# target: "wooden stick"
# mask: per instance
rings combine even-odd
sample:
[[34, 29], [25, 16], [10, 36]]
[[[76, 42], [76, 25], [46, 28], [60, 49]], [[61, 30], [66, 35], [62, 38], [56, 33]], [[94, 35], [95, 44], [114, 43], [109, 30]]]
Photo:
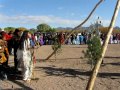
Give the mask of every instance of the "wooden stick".
[[109, 31], [107, 35], [106, 39], [103, 45], [102, 53], [102, 57], [99, 59], [97, 63], [93, 69], [93, 71], [92, 75], [91, 75], [87, 85], [86, 90], [93, 90], [93, 88], [96, 78], [97, 75], [101, 64], [106, 52], [109, 40], [113, 30], [116, 19], [117, 18], [120, 7], [120, 0], [118, 0], [116, 5], [112, 19], [109, 27]]

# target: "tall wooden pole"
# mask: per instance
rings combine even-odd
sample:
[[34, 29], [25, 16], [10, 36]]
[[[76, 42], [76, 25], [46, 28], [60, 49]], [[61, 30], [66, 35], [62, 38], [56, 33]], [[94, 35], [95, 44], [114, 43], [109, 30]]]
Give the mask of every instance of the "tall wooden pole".
[[[74, 31], [81, 27], [84, 23], [85, 24], [92, 15], [93, 13], [97, 8], [104, 0], [100, 0], [95, 6], [88, 16], [81, 24], [77, 26], [73, 29], [72, 30], [67, 36], [64, 41], [63, 44], [65, 44], [65, 43], [71, 35], [72, 33], [73, 35]], [[59, 49], [57, 48], [45, 59], [47, 60], [55, 54], [55, 52]]]
[[87, 85], [86, 90], [93, 90], [93, 88], [95, 81], [97, 75], [101, 64], [106, 52], [109, 40], [113, 30], [116, 19], [117, 18], [120, 7], [120, 0], [117, 0], [117, 2], [114, 12], [111, 22], [109, 27], [109, 31], [107, 35], [106, 39], [103, 45], [102, 53], [102, 57], [99, 59], [97, 63], [93, 69], [93, 71], [92, 75], [91, 75]]

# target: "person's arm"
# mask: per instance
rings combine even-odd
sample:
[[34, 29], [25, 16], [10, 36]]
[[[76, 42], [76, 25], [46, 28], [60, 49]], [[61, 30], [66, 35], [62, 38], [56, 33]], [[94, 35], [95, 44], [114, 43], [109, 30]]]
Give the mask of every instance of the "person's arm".
[[0, 53], [3, 53], [4, 51], [4, 47], [2, 46], [0, 46]]
[[0, 40], [0, 53], [4, 52], [4, 41], [2, 40]]

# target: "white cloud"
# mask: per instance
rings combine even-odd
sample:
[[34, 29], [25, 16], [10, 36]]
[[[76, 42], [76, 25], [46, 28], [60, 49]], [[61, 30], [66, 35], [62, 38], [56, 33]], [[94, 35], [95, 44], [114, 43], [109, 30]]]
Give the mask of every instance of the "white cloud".
[[13, 16], [9, 16], [0, 14], [0, 23], [11, 24], [38, 24], [42, 23], [53, 24], [59, 24], [61, 27], [62, 25], [66, 26], [64, 25], [69, 26], [73, 26], [77, 25], [82, 21], [78, 20], [74, 20], [64, 19], [59, 17], [51, 16], [39, 16], [25, 15]]
[[[64, 26], [67, 27], [74, 27], [80, 24], [84, 19], [82, 20], [78, 20], [66, 19], [59, 17], [51, 16], [53, 15], [45, 16], [46, 15], [40, 16], [26, 15], [11, 16], [0, 14], [0, 24], [8, 24], [6, 25], [10, 24], [8, 25], [14, 24], [18, 24], [29, 25], [33, 25], [37, 24], [35, 25], [42, 23], [46, 23], [50, 25]], [[101, 19], [102, 23], [104, 26], [108, 26], [110, 22], [111, 21], [107, 20]], [[96, 19], [92, 18], [89, 20], [88, 21], [84, 26], [89, 26], [90, 24], [95, 22], [95, 20]]]
[[109, 25], [111, 21], [109, 20], [101, 20], [101, 23], [105, 26], [109, 26]]

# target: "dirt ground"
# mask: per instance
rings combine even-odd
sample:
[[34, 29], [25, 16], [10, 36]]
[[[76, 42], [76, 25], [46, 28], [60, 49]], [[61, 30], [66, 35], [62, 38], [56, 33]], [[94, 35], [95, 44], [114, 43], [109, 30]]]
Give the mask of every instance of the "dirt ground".
[[[43, 46], [35, 50], [37, 63], [36, 63], [34, 71], [34, 75], [33, 80], [29, 83], [27, 83], [19, 79], [15, 78], [3, 81], [0, 81], [0, 90], [85, 90], [88, 80], [90, 75], [91, 65], [87, 63], [87, 59], [85, 59], [84, 60], [82, 51], [85, 50], [87, 46], [83, 45], [69, 45], [65, 46], [62, 46], [62, 50], [61, 53], [57, 54], [55, 60], [55, 56], [51, 57], [50, 60], [46, 61], [44, 60], [52, 51], [51, 46]], [[99, 71], [99, 75], [98, 75], [95, 83], [94, 90], [120, 90], [120, 45], [116, 44], [114, 45], [109, 45], [107, 52], [104, 59], [104, 63], [101, 67]], [[12, 68], [13, 62], [13, 56], [10, 56], [10, 59], [9, 64]]]

